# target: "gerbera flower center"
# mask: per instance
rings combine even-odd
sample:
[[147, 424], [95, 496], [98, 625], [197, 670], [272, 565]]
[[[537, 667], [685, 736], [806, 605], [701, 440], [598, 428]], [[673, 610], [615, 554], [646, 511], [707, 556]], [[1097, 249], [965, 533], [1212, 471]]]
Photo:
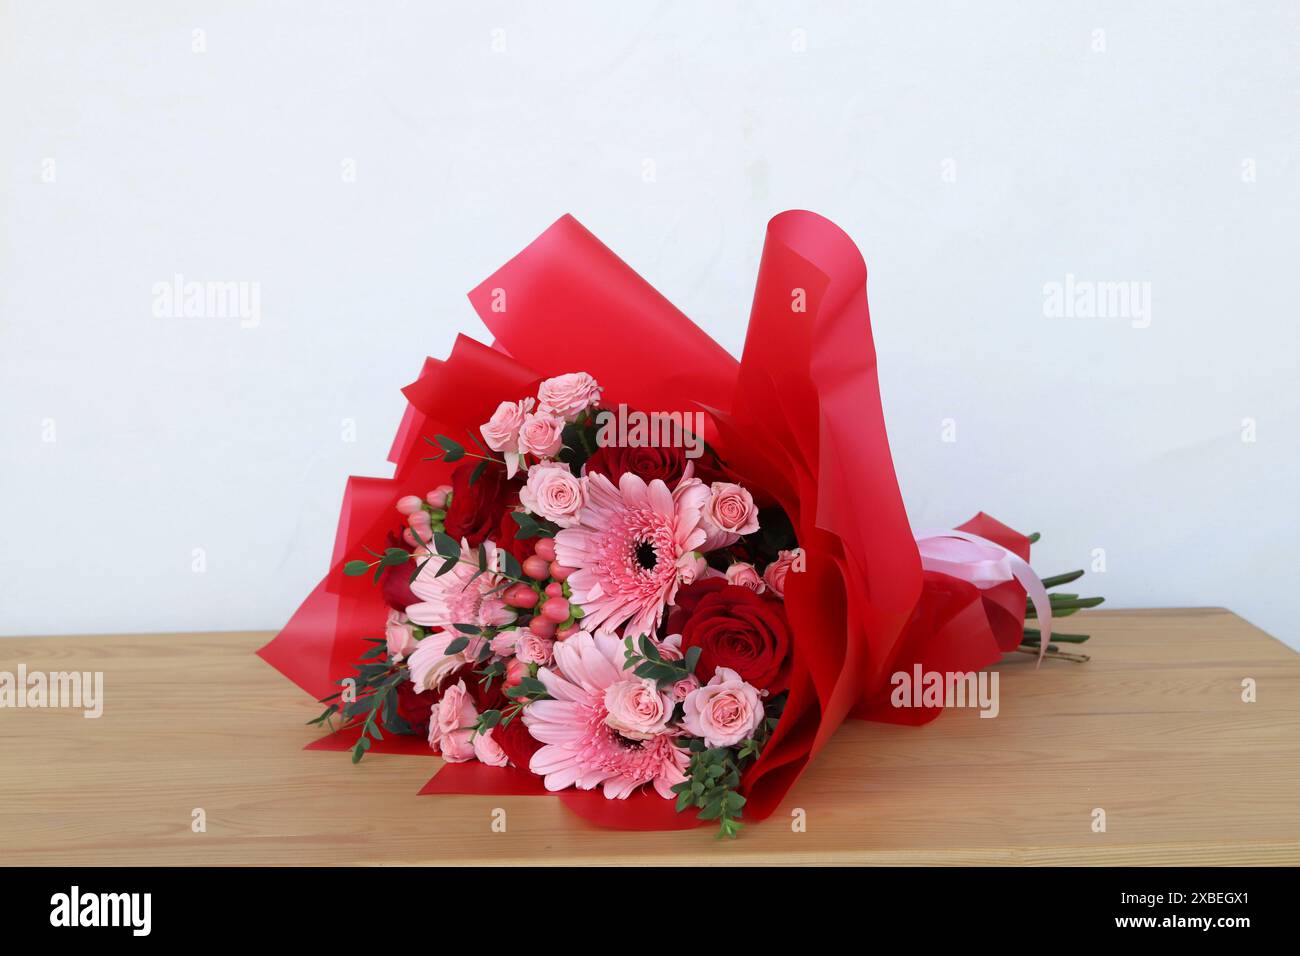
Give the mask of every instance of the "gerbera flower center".
[[649, 570], [654, 570], [657, 564], [657, 553], [653, 544], [648, 541], [641, 541], [636, 544], [634, 551], [635, 557], [642, 568]]
[[627, 750], [640, 750], [644, 745], [644, 741], [626, 737], [620, 733], [611, 730], [611, 736], [615, 743]]

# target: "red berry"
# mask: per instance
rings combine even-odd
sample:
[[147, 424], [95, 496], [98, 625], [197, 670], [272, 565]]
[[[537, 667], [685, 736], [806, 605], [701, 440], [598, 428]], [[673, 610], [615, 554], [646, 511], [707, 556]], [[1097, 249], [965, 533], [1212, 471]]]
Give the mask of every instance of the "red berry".
[[555, 543], [554, 538], [544, 537], [538, 539], [537, 543], [534, 549], [535, 554], [548, 562], [554, 561], [556, 556]]
[[580, 627], [576, 624], [556, 630], [556, 640], [563, 640], [579, 632]]
[[522, 564], [523, 573], [531, 578], [538, 580], [546, 579], [549, 575], [548, 562], [536, 554], [525, 559]]
[[569, 615], [569, 602], [561, 597], [550, 597], [542, 607], [542, 616], [558, 624], [566, 620]]
[[556, 623], [542, 616], [536, 616], [529, 622], [529, 629], [534, 635], [544, 638], [552, 638], [556, 630]]
[[545, 592], [548, 597], [563, 597], [563, 584], [556, 582], [546, 585]]
[[577, 569], [566, 567], [559, 564], [555, 561], [552, 561], [549, 566], [549, 576], [556, 581], [562, 582], [567, 580]]
[[535, 606], [539, 599], [537, 592], [529, 585], [518, 583], [506, 589], [503, 595], [503, 599], [507, 605], [519, 608], [530, 608]]

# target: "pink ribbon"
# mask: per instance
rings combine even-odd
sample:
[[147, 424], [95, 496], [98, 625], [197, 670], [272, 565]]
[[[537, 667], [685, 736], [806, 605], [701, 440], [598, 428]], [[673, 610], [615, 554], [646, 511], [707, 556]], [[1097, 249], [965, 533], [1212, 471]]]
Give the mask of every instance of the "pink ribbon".
[[970, 533], [957, 530], [927, 530], [914, 533], [923, 569], [942, 573], [968, 582], [982, 590], [1013, 579], [1024, 588], [1037, 614], [1041, 631], [1038, 665], [1042, 662], [1051, 634], [1051, 602], [1041, 580], [1028, 563], [1013, 552], [992, 541]]

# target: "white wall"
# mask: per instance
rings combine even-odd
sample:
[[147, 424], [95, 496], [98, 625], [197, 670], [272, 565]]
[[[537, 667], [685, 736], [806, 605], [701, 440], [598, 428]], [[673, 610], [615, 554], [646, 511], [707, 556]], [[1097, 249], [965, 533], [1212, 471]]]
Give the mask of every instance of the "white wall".
[[[0, 634], [276, 628], [324, 571], [345, 475], [379, 473], [403, 404], [398, 388], [460, 331], [482, 335], [463, 294], [566, 210], [573, 213], [728, 348], [739, 350], [766, 219], [789, 206], [816, 209], [843, 224], [865, 252], [892, 446], [914, 524], [957, 523], [980, 508], [1044, 538], [1037, 562], [1045, 573], [1086, 565], [1104, 547], [1108, 567], [1089, 584], [1117, 606], [1225, 605], [1300, 647], [1294, 599], [1297, 531], [1296, 261], [1299, 205], [1300, 29], [1295, 4], [709, 4], [81, 3], [11, 0], [0, 5], [0, 216]], [[261, 283], [261, 321], [155, 318], [151, 287], [174, 276]], [[1046, 317], [1043, 286], [1069, 273], [1086, 280], [1150, 282], [1151, 320]], [[206, 573], [192, 572], [194, 548], [206, 552]], [[206, 52], [192, 52], [194, 29], [205, 30]], [[950, 417], [958, 440], [940, 440]]]

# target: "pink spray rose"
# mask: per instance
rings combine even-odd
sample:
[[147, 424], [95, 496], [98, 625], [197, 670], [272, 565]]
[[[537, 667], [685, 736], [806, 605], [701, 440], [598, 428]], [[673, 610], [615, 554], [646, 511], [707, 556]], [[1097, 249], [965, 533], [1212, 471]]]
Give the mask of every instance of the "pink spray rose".
[[432, 712], [430, 720], [429, 741], [431, 748], [449, 762], [465, 762], [475, 756], [475, 749], [471, 738], [478, 715], [462, 679], [447, 689]]
[[561, 527], [569, 527], [576, 523], [576, 515], [585, 502], [584, 480], [574, 476], [568, 466], [559, 462], [543, 462], [529, 468], [527, 483], [519, 491], [520, 501], [527, 510], [555, 523]]
[[607, 686], [604, 693], [604, 702], [607, 712], [605, 723], [624, 737], [636, 740], [648, 740], [663, 732], [672, 714], [674, 703], [670, 695], [658, 691], [653, 681], [637, 678], [613, 682]]
[[403, 612], [393, 609], [389, 609], [385, 635], [389, 655], [394, 662], [400, 662], [416, 648], [417, 642], [407, 618]]
[[547, 379], [539, 386], [538, 395], [541, 410], [562, 418], [565, 422], [572, 422], [586, 409], [598, 402], [601, 394], [601, 388], [593, 377], [583, 372], [574, 372]]
[[708, 747], [727, 747], [734, 746], [752, 735], [764, 718], [763, 703], [758, 690], [746, 682], [733, 670], [720, 666], [708, 684], [690, 693], [685, 699], [682, 725], [688, 733], [702, 738]]
[[554, 641], [534, 634], [530, 631], [521, 631], [514, 648], [516, 657], [521, 663], [528, 664], [549, 665], [553, 658], [553, 649]]
[[496, 728], [492, 728], [483, 733], [476, 734], [473, 739], [472, 744], [474, 756], [481, 762], [489, 766], [504, 767], [509, 764], [508, 757], [493, 736]]
[[563, 446], [562, 436], [564, 425], [564, 420], [545, 413], [525, 415], [518, 434], [519, 452], [523, 454], [531, 454], [539, 458], [549, 458], [558, 453]]
[[526, 416], [534, 407], [534, 399], [527, 398], [517, 402], [501, 402], [487, 423], [481, 426], [480, 431], [489, 448], [498, 452], [517, 452], [520, 431], [524, 424]]
[[777, 596], [783, 598], [785, 593], [786, 578], [791, 569], [802, 570], [805, 560], [802, 548], [796, 548], [792, 550], [783, 550], [779, 551], [777, 560], [770, 563], [764, 572], [764, 581], [769, 589]]
[[752, 564], [744, 562], [735, 562], [727, 570], [725, 576], [728, 583], [734, 585], [746, 588], [760, 594], [765, 590], [765, 584], [763, 579]]
[[710, 498], [704, 510], [703, 523], [708, 533], [708, 540], [701, 550], [710, 551], [733, 544], [740, 536], [753, 533], [759, 529], [757, 508], [750, 493], [739, 484], [728, 482], [713, 482], [710, 488]]

